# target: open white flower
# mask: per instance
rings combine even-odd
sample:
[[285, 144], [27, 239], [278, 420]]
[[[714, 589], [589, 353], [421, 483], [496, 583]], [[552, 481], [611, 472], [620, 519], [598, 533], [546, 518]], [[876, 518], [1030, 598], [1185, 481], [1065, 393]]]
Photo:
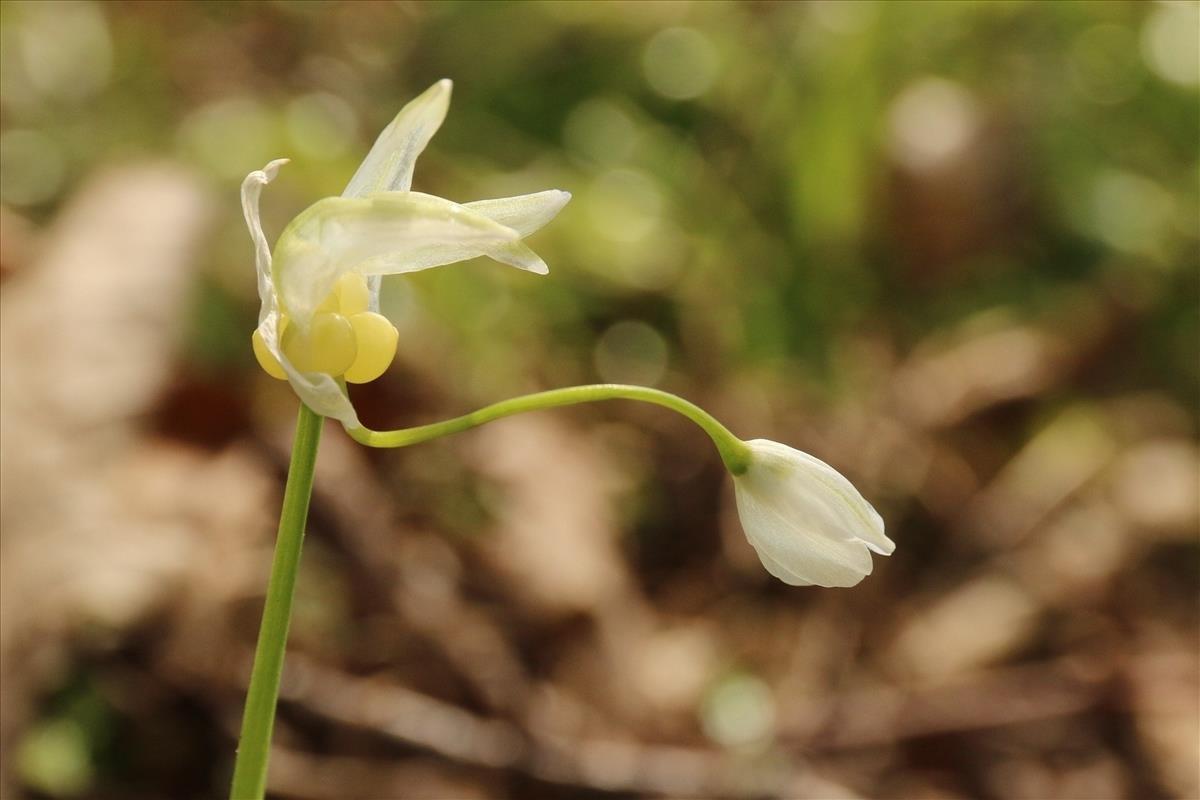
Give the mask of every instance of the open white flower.
[[870, 551], [886, 556], [894, 552], [895, 544], [885, 535], [883, 519], [844, 476], [817, 458], [777, 442], [759, 439], [745, 442], [749, 449], [746, 471], [734, 476], [736, 503], [745, 532], [767, 571], [787, 584], [799, 586], [848, 587], [856, 585], [873, 570]]
[[350, 429], [360, 425], [342, 382], [363, 383], [381, 375], [396, 353], [397, 331], [377, 310], [381, 276], [420, 270], [483, 256], [541, 275], [548, 271], [545, 263], [520, 240], [549, 222], [571, 197], [568, 192], [553, 190], [522, 196], [461, 204], [410, 190], [415, 162], [441, 124], [447, 112], [452, 84], [443, 79], [405, 106], [381, 134], [340, 197], [323, 198], [298, 215], [283, 231], [272, 254], [261, 226], [258, 205], [262, 187], [271, 182], [286, 159], [275, 160], [247, 176], [242, 186], [242, 207], [255, 246], [261, 309], [252, 344], [260, 364], [272, 376], [289, 381], [303, 402], [320, 415], [336, 418]]

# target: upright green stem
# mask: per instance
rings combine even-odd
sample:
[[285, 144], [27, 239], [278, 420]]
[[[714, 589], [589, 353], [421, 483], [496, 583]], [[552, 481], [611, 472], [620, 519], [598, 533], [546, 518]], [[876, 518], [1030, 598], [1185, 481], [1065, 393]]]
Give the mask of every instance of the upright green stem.
[[232, 800], [261, 800], [265, 792], [269, 750], [285, 652], [295, 585], [314, 476], [314, 470], [323, 419], [301, 403], [283, 502], [272, 567], [245, 707], [230, 796]]
[[[293, 597], [312, 486], [322, 418], [302, 405], [299, 413], [272, 568], [247, 697], [231, 790], [231, 800], [261, 800], [265, 792], [269, 750], [286, 646]], [[651, 403], [674, 410], [699, 426], [714, 442], [727, 468], [735, 475], [743, 474], [749, 463], [749, 447], [703, 409], [670, 393], [646, 387], [615, 384], [600, 384], [551, 390], [502, 401], [451, 420], [405, 429], [381, 432], [359, 427], [348, 431], [360, 443], [375, 447], [403, 447], [463, 431], [516, 413], [611, 399], [627, 399]]]
[[701, 408], [673, 394], [646, 387], [618, 384], [597, 384], [549, 390], [499, 402], [462, 416], [441, 422], [411, 428], [380, 432], [364, 428], [349, 429], [349, 434], [357, 441], [368, 446], [389, 448], [409, 446], [473, 428], [500, 418], [523, 412], [610, 399], [628, 399], [651, 403], [674, 410], [698, 425], [714, 442], [727, 468], [735, 475], [741, 475], [748, 468], [749, 448], [717, 420]]

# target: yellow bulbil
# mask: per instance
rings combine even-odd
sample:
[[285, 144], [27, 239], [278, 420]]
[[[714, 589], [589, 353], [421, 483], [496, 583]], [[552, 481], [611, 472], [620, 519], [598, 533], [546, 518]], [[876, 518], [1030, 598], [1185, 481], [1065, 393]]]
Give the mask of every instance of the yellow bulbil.
[[282, 335], [282, 348], [286, 356], [296, 369], [302, 372], [318, 372], [336, 376], [341, 375], [354, 363], [358, 351], [354, 329], [347, 318], [341, 314], [324, 312], [315, 314], [306, 331], [299, 325], [289, 325]]
[[398, 339], [398, 331], [386, 318], [379, 314], [371, 312], [363, 312], [352, 315], [349, 319], [357, 338], [358, 350], [356, 359], [345, 373], [345, 379], [351, 383], [364, 383], [374, 380], [384, 373], [395, 356]]
[[367, 311], [369, 306], [369, 292], [365, 276], [354, 273], [348, 273], [339, 278], [330, 292], [317, 307], [316, 313], [339, 313], [344, 316], [349, 317], [355, 314]]
[[338, 295], [336, 290], [330, 292], [317, 307], [314, 313], [318, 314], [323, 313], [338, 313], [340, 304]]
[[335, 287], [335, 292], [339, 299], [339, 310], [341, 314], [349, 318], [354, 315], [368, 311], [370, 297], [366, 277], [355, 273], [351, 273], [342, 276], [338, 281]]
[[[343, 376], [351, 383], [364, 383], [375, 379], [385, 372], [395, 355], [398, 338], [398, 331], [385, 317], [368, 311], [370, 296], [365, 276], [349, 274], [340, 277], [334, 288], [320, 305], [307, 329], [289, 325], [287, 315], [280, 315], [280, 341], [284, 355], [298, 371], [324, 373], [334, 377]], [[266, 346], [261, 331], [256, 329], [252, 337], [253, 349], [260, 366], [273, 378], [287, 379], [285, 371]]]
[[[256, 328], [252, 335], [252, 348], [257, 361], [261, 368], [271, 377], [281, 380], [286, 380], [287, 376], [280, 363], [267, 347], [260, 329]], [[279, 323], [281, 331], [286, 329], [287, 323], [287, 316], [282, 316]]]

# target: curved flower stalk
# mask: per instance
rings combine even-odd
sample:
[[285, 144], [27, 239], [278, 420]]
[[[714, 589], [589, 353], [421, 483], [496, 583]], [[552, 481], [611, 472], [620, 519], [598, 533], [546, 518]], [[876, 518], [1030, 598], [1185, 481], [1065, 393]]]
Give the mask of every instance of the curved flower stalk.
[[410, 190], [415, 162], [445, 118], [453, 84], [443, 79], [405, 106], [379, 137], [340, 197], [323, 198], [298, 215], [282, 232], [272, 253], [261, 227], [258, 205], [262, 187], [273, 181], [286, 159], [275, 160], [247, 176], [242, 186], [242, 209], [255, 246], [261, 308], [252, 346], [262, 368], [274, 377], [288, 380], [303, 402], [317, 414], [337, 419], [350, 429], [359, 423], [344, 384], [369, 382], [383, 373], [395, 355], [398, 333], [378, 311], [380, 276], [426, 269], [486, 255], [495, 260], [536, 274], [546, 274], [548, 266], [520, 240], [551, 221], [571, 197], [566, 191], [551, 190], [528, 195], [461, 204]]
[[884, 520], [845, 477], [816, 457], [777, 442], [761, 439], [742, 441], [705, 410], [673, 394], [647, 387], [613, 384], [602, 384], [555, 389], [502, 401], [457, 418], [413, 428], [382, 432], [359, 427], [348, 431], [361, 444], [377, 447], [405, 447], [472, 428], [497, 419], [528, 411], [613, 399], [637, 400], [669, 408], [692, 421], [711, 438], [734, 481], [736, 502], [743, 529], [768, 573], [794, 586], [852, 587], [873, 571], [870, 551], [889, 556], [896, 545], [884, 534]]

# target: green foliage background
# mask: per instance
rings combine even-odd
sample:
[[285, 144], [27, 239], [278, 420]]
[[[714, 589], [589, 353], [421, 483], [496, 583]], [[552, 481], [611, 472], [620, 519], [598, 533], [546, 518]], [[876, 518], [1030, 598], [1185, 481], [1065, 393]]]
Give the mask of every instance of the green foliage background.
[[[1097, 431], [1121, 452], [1143, 441], [1125, 426], [1128, 402], [1148, 402], [1171, 436], [1194, 446], [1200, 390], [1200, 198], [1200, 107], [1196, 4], [1116, 2], [797, 2], [793, 3], [393, 2], [23, 3], [0, 4], [0, 192], [9, 239], [19, 221], [41, 231], [97, 170], [156, 159], [184, 165], [218, 202], [200, 250], [172, 390], [148, 416], [148, 430], [194, 447], [256, 440], [291, 419], [295, 397], [256, 369], [248, 344], [256, 313], [251, 249], [236, 197], [242, 176], [279, 156], [293, 159], [263, 196], [269, 236], [312, 201], [340, 191], [377, 133], [403, 103], [441, 77], [456, 81], [449, 118], [418, 164], [414, 189], [462, 201], [562, 187], [575, 195], [561, 217], [531, 241], [552, 269], [544, 279], [478, 261], [387, 281], [384, 304], [402, 336], [397, 367], [354, 395], [364, 420], [377, 429], [428, 421], [524, 391], [601, 380], [653, 383], [702, 402], [740, 434], [789, 441], [844, 469], [880, 507], [899, 546], [853, 607], [866, 618], [904, 597], [934, 598], [1003, 553], [968, 536], [972, 489], [937, 504], [948, 473], [984, 494], [1048, 430], [1059, 436], [1034, 458], [1084, 452]], [[616, 407], [571, 417], [606, 431], [633, 484], [618, 510], [632, 580], [659, 606], [704, 617], [721, 600], [679, 601], [680, 585], [715, 584], [738, 602], [823, 613], [745, 569], [723, 566], [721, 477], [714, 456], [656, 415]], [[44, 712], [16, 781], [38, 796], [156, 790], [109, 741], [117, 723], [86, 692], [90, 666], [41, 688]], [[402, 519], [428, 524], [467, 552], [487, 534], [496, 489], [442, 442], [420, 457], [385, 453], [372, 461]], [[1130, 584], [1165, 587], [1163, 596], [1129, 614], [1149, 618], [1165, 608], [1183, 642], [1195, 634], [1196, 529], [1185, 513], [1182, 532], [1128, 560], [1078, 614], [1126, 619], [1113, 609]], [[349, 630], [362, 613], [340, 554], [316, 533], [317, 572], [306, 577], [313, 630]], [[180, 793], [220, 785], [226, 742], [203, 710], [170, 716], [212, 761]], [[1174, 785], [1112, 744], [1129, 796], [1168, 796]], [[946, 791], [1001, 797], [1004, 791], [947, 765]], [[86, 717], [93, 767], [55, 719]], [[864, 659], [883, 651], [887, 633], [867, 634]], [[897, 796], [899, 783], [859, 786], [869, 796]], [[1073, 652], [1046, 630], [1041, 644], [1048, 653]], [[1050, 465], [1021, 475], [1035, 484], [1056, 474]], [[1001, 663], [1036, 661], [1033, 644]], [[933, 453], [951, 453], [954, 469], [941, 473]], [[328, 642], [328, 660], [352, 659]], [[1000, 496], [1019, 512], [1022, 493]], [[902, 607], [890, 627], [919, 612]]]

